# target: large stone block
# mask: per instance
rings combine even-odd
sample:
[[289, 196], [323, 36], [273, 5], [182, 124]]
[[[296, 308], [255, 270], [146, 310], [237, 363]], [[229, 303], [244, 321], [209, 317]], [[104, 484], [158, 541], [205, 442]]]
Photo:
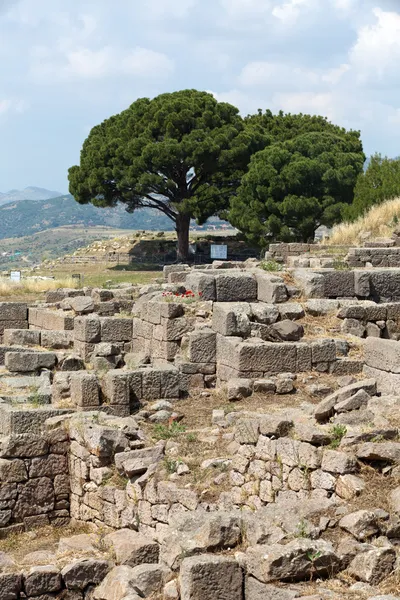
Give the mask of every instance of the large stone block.
[[150, 346], [150, 352], [153, 359], [161, 359], [169, 361], [173, 360], [178, 352], [180, 347], [178, 342], [172, 341], [163, 341], [152, 338]]
[[296, 372], [296, 348], [295, 344], [289, 343], [274, 343], [249, 340], [244, 342], [238, 346], [236, 359], [231, 366], [241, 371], [261, 371], [267, 373]]
[[197, 273], [192, 270], [186, 278], [186, 289], [193, 291], [196, 294], [201, 295], [202, 300], [210, 300], [214, 301], [217, 299], [216, 290], [216, 281], [214, 275], [202, 273]]
[[269, 303], [278, 303], [285, 302], [288, 298], [286, 286], [283, 279], [275, 275], [259, 272], [261, 273], [257, 273], [257, 299], [262, 302]]
[[216, 342], [217, 336], [215, 332], [210, 329], [203, 329], [201, 330], [196, 330], [188, 334], [188, 358], [191, 363], [216, 363]]
[[17, 519], [22, 519], [29, 516], [38, 515], [48, 513], [54, 509], [55, 498], [53, 485], [51, 480], [46, 477], [30, 479], [20, 487], [19, 494], [14, 510], [14, 517]]
[[76, 372], [71, 375], [70, 381], [71, 399], [73, 403], [82, 408], [88, 408], [97, 407], [99, 404], [99, 387], [96, 375], [87, 373]]
[[400, 344], [398, 341], [375, 338], [367, 338], [365, 342], [365, 362], [367, 366], [384, 371], [396, 374], [400, 374]]
[[26, 321], [28, 316], [28, 311], [26, 303], [8, 302], [0, 302], [0, 321]]
[[40, 342], [43, 347], [53, 349], [68, 349], [72, 348], [74, 341], [74, 331], [47, 331], [43, 330], [40, 335]]
[[7, 328], [4, 332], [4, 343], [11, 346], [15, 345], [22, 346], [40, 346], [41, 333], [39, 331], [29, 330], [25, 328], [23, 329], [15, 329]]
[[41, 369], [52, 369], [56, 365], [57, 359], [56, 354], [49, 352], [27, 352], [23, 353], [11, 351], [12, 352], [6, 352], [5, 359], [5, 364], [8, 370], [12, 372], [30, 372], [37, 371]]
[[172, 319], [161, 318], [161, 324], [154, 327], [153, 335], [156, 340], [163, 341], [178, 341], [182, 338], [184, 334], [190, 330], [190, 321], [185, 317], [181, 317]]
[[225, 336], [236, 336], [249, 337], [251, 328], [249, 318], [252, 313], [250, 304], [246, 303], [216, 302], [213, 306], [212, 326], [215, 331]]
[[81, 342], [92, 343], [97, 343], [101, 341], [101, 330], [100, 321], [98, 317], [91, 316], [93, 317], [76, 317], [74, 321], [74, 339]]
[[311, 298], [324, 298], [324, 278], [322, 274], [312, 271], [308, 269], [297, 269], [293, 274], [295, 283], [303, 292], [306, 297]]
[[254, 275], [245, 272], [237, 273], [228, 272], [230, 273], [222, 273], [215, 276], [216, 288], [216, 298], [218, 302], [227, 302], [246, 301], [257, 300], [257, 281]]
[[354, 271], [340, 271], [334, 270], [323, 272], [324, 284], [324, 297], [328, 298], [347, 297], [351, 297], [355, 295]]
[[116, 318], [104, 317], [100, 318], [101, 332], [101, 340], [111, 342], [129, 342], [132, 338], [132, 319]]
[[400, 374], [395, 374], [368, 366], [369, 365], [364, 365], [363, 372], [365, 377], [372, 378], [376, 381], [377, 391], [381, 394], [393, 395], [397, 395], [400, 388]]
[[204, 600], [208, 599], [217, 600], [243, 600], [243, 572], [237, 561], [233, 558], [211, 555], [203, 555], [187, 558], [183, 560], [180, 572], [180, 580], [181, 600]]
[[382, 271], [374, 270], [370, 270], [370, 293], [371, 297], [378, 301], [379, 300], [389, 302], [399, 300], [400, 296], [400, 270], [386, 270]]

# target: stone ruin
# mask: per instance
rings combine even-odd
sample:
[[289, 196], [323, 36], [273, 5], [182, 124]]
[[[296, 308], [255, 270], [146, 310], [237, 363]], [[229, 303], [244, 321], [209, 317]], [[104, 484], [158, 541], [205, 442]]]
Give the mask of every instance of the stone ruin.
[[240, 263], [217, 261], [208, 266], [171, 265], [164, 268], [164, 282], [143, 286], [121, 284], [113, 289], [64, 289], [48, 292], [45, 303], [0, 303], [0, 600], [139, 600], [266, 600], [317, 599], [394, 600], [400, 597], [399, 547], [400, 543], [400, 269], [289, 268], [274, 274], [253, 259]]

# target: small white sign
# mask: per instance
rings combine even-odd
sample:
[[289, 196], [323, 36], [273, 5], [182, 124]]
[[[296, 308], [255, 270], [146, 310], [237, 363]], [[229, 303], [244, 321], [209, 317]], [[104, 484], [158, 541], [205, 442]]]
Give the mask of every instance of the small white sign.
[[11, 281], [20, 282], [21, 278], [21, 272], [19, 271], [11, 271], [10, 274], [10, 279]]
[[227, 255], [228, 249], [227, 245], [211, 245], [211, 259], [227, 260]]

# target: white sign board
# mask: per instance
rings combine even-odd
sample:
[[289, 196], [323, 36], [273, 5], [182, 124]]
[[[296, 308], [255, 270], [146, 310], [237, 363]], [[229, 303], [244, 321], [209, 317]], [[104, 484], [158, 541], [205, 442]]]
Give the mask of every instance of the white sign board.
[[10, 274], [10, 279], [11, 281], [20, 282], [21, 278], [21, 272], [19, 271], [11, 271]]
[[211, 245], [211, 259], [227, 260], [227, 253], [228, 249], [227, 245]]

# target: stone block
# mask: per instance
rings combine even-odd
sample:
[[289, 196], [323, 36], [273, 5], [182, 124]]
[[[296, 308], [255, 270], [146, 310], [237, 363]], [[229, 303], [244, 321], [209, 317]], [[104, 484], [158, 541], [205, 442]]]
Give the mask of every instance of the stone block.
[[42, 369], [52, 369], [56, 365], [57, 359], [56, 354], [49, 352], [29, 352], [21, 353], [12, 351], [10, 352], [6, 352], [5, 357], [5, 364], [8, 370], [12, 372], [33, 372]]
[[71, 401], [80, 408], [93, 407], [99, 406], [99, 384], [96, 375], [87, 373], [76, 372], [71, 374], [70, 381]]
[[145, 536], [130, 529], [123, 529], [109, 534], [104, 537], [104, 544], [113, 550], [117, 563], [123, 565], [134, 567], [143, 563], [152, 564], [158, 562], [159, 552], [159, 545], [151, 538]]
[[285, 302], [288, 298], [286, 286], [283, 279], [277, 276], [266, 273], [257, 273], [257, 299], [262, 302], [269, 303], [278, 303]]
[[355, 295], [360, 297], [367, 298], [371, 295], [370, 282], [370, 272], [366, 271], [354, 271], [354, 291]]
[[171, 341], [171, 342], [166, 341], [162, 341], [152, 338], [150, 346], [150, 352], [153, 359], [160, 359], [168, 361], [172, 361], [175, 357], [179, 351], [180, 347], [178, 342]]
[[85, 362], [89, 362], [96, 348], [96, 344], [84, 342], [74, 339], [73, 349], [76, 355], [80, 356]]
[[365, 364], [370, 367], [396, 374], [400, 374], [400, 344], [398, 341], [373, 338], [367, 338], [365, 342]]
[[0, 302], [0, 321], [26, 321], [28, 317], [28, 309], [26, 303], [10, 302]]
[[217, 337], [215, 332], [210, 329], [202, 329], [193, 331], [188, 334], [188, 358], [191, 363], [216, 363], [216, 343]]
[[97, 343], [101, 341], [101, 332], [100, 319], [97, 317], [76, 317], [74, 321], [74, 339], [81, 342], [90, 343]]
[[216, 281], [214, 276], [204, 273], [197, 273], [192, 271], [187, 275], [186, 280], [186, 289], [193, 291], [196, 294], [201, 295], [202, 300], [209, 300], [214, 301], [217, 299], [216, 290]]
[[40, 335], [40, 342], [43, 347], [53, 349], [68, 349], [72, 348], [74, 341], [74, 331], [47, 331], [43, 330]]
[[25, 591], [28, 596], [39, 596], [42, 594], [48, 594], [58, 592], [62, 586], [61, 574], [58, 568], [52, 565], [48, 565], [46, 566], [34, 566], [25, 574], [24, 581], [24, 585]]
[[241, 567], [234, 558], [218, 556], [209, 554], [185, 558], [182, 562], [179, 579], [180, 579], [181, 600], [205, 600], [208, 598], [215, 600], [243, 600], [243, 573]]
[[236, 349], [236, 356], [231, 366], [241, 371], [255, 371], [267, 373], [271, 373], [292, 372], [296, 371], [296, 345], [289, 343], [254, 342], [249, 340], [239, 344]]
[[312, 359], [312, 363], [315, 364], [323, 362], [326, 363], [332, 362], [336, 360], [336, 346], [334, 340], [326, 339], [318, 340], [311, 343]]
[[132, 319], [102, 317], [100, 318], [101, 334], [101, 341], [106, 342], [126, 342], [132, 340]]
[[[256, 303], [250, 303], [251, 314], [251, 318], [257, 323], [268, 325], [275, 323], [278, 319], [280, 315], [280, 308], [285, 305], [281, 305], [278, 310], [277, 306], [273, 304], [269, 304], [262, 302], [258, 302]], [[213, 314], [215, 309], [215, 305], [213, 305]]]
[[351, 297], [355, 295], [354, 271], [341, 271], [333, 270], [323, 272], [324, 284], [324, 297], [328, 298]]
[[41, 333], [39, 331], [35, 331], [26, 329], [15, 329], [7, 328], [4, 332], [4, 343], [11, 346], [15, 345], [22, 346], [40, 346]]
[[215, 276], [216, 292], [216, 298], [218, 302], [226, 302], [249, 301], [257, 299], [257, 281], [254, 275], [245, 272], [237, 273], [230, 272], [228, 273], [219, 273]]
[[215, 331], [225, 336], [237, 336], [248, 337], [250, 334], [250, 320], [249, 318], [252, 313], [251, 307], [249, 303], [217, 302], [213, 305], [212, 327]]
[[154, 328], [154, 337], [162, 341], [178, 341], [182, 338], [185, 333], [189, 331], [191, 325], [189, 320], [185, 317], [181, 317], [173, 319], [168, 319], [162, 318], [160, 325]]
[[307, 269], [296, 269], [293, 274], [296, 285], [301, 289], [306, 297], [311, 298], [325, 298], [324, 289], [324, 279], [323, 275]]

